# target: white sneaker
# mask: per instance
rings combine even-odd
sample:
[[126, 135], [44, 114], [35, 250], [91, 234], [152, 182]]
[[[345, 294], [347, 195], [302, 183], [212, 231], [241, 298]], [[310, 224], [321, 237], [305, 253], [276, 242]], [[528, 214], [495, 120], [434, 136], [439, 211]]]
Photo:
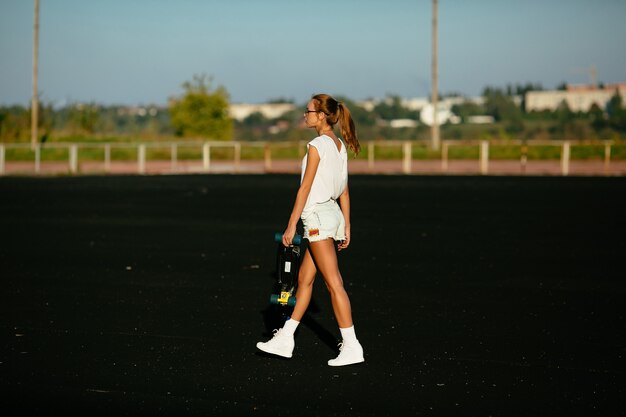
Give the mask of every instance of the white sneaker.
[[285, 332], [282, 332], [282, 328], [277, 330], [274, 330], [274, 334], [273, 338], [266, 342], [261, 342], [257, 343], [256, 347], [260, 350], [265, 352], [287, 358], [291, 358], [292, 354], [295, 344], [293, 335], [291, 335]]
[[364, 362], [363, 349], [359, 342], [357, 341], [355, 342], [351, 342], [347, 344], [341, 343], [339, 344], [339, 348], [340, 352], [337, 358], [329, 360], [328, 363], [329, 366], [342, 366], [354, 364]]

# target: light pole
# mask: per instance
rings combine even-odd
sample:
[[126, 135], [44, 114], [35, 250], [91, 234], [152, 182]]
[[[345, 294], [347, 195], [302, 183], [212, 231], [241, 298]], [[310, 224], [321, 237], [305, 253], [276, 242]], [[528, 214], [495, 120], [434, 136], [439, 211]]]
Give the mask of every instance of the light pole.
[[31, 146], [34, 150], [38, 141], [38, 109], [39, 105], [38, 94], [38, 58], [39, 36], [39, 0], [35, 0], [34, 23], [33, 46], [33, 66], [32, 89], [33, 87], [31, 105]]
[[438, 42], [437, 31], [438, 21], [438, 0], [432, 0], [432, 78], [431, 82], [432, 86], [432, 94], [433, 120], [431, 128], [431, 137], [432, 147], [434, 150], [438, 150], [440, 146], [438, 110]]

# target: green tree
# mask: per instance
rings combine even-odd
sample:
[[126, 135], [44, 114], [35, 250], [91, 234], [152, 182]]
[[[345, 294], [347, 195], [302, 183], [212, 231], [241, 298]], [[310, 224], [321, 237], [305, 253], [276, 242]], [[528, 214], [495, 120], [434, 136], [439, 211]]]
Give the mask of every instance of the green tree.
[[600, 130], [606, 127], [606, 122], [605, 118], [604, 113], [597, 103], [593, 103], [589, 111], [589, 115], [591, 120], [592, 127], [596, 130]]
[[70, 111], [69, 117], [70, 125], [78, 132], [92, 134], [95, 132], [100, 118], [100, 111], [99, 106], [94, 103], [89, 104], [77, 103]]
[[[0, 140], [11, 142], [17, 142], [30, 140], [31, 120], [31, 107], [26, 108], [18, 105], [7, 107], [0, 107]], [[54, 120], [54, 110], [51, 104], [46, 104], [42, 101], [39, 101], [38, 114], [39, 140], [46, 141], [52, 131]]]
[[524, 126], [521, 108], [515, 103], [511, 95], [504, 92], [500, 89], [496, 88], [487, 87], [484, 91], [483, 95], [485, 99], [484, 106], [487, 114], [493, 116], [496, 121], [505, 123], [507, 132], [512, 133], [518, 133], [524, 130]]
[[228, 114], [229, 104], [228, 92], [221, 86], [211, 90], [211, 79], [204, 75], [194, 75], [193, 81], [184, 83], [183, 87], [185, 91], [181, 97], [170, 99], [169, 108], [171, 123], [175, 130], [177, 135], [185, 137], [202, 137], [217, 140], [231, 140], [233, 135], [233, 121]]
[[575, 114], [571, 110], [568, 104], [564, 99], [558, 106], [554, 113], [556, 118], [561, 125], [566, 124], [570, 122], [575, 118]]
[[471, 101], [467, 100], [458, 104], [454, 104], [451, 109], [454, 114], [460, 117], [463, 122], [467, 122], [468, 118], [471, 116], [481, 115], [485, 114], [485, 110], [483, 106]]
[[260, 112], [253, 112], [241, 121], [241, 125], [245, 127], [255, 127], [266, 126], [270, 124], [270, 121]]
[[622, 98], [618, 91], [612, 97], [607, 105], [608, 123], [613, 129], [620, 131], [626, 131], [626, 110], [623, 106]]
[[556, 138], [578, 140], [588, 138], [592, 133], [589, 113], [573, 112], [567, 103], [564, 99], [555, 110], [553, 116], [556, 123], [551, 129]]
[[17, 142], [21, 140], [26, 140], [29, 138], [30, 120], [30, 114], [24, 107], [15, 105], [10, 107], [0, 107], [0, 140], [11, 142]]

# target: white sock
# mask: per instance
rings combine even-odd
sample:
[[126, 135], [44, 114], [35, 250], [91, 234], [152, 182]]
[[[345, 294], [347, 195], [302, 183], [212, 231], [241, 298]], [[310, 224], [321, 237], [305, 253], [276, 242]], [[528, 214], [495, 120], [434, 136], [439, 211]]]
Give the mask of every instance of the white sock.
[[341, 335], [344, 343], [357, 342], [354, 326], [350, 326], [352, 327], [344, 328], [340, 328]]
[[300, 323], [300, 322], [290, 318], [285, 323], [282, 331], [288, 334], [293, 335], [297, 327]]

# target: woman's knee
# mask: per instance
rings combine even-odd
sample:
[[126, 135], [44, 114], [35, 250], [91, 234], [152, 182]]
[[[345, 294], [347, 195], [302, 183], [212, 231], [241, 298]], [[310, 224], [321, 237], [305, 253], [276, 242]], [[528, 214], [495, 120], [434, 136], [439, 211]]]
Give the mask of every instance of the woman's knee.
[[334, 293], [339, 293], [337, 294], [345, 293], [345, 289], [343, 283], [343, 282], [340, 276], [339, 276], [328, 279], [325, 279], [325, 283], [327, 288], [329, 292]]
[[301, 287], [311, 287], [313, 284], [315, 280], [315, 275], [311, 276], [313, 277], [308, 276], [304, 276], [300, 275], [298, 278], [298, 286]]

